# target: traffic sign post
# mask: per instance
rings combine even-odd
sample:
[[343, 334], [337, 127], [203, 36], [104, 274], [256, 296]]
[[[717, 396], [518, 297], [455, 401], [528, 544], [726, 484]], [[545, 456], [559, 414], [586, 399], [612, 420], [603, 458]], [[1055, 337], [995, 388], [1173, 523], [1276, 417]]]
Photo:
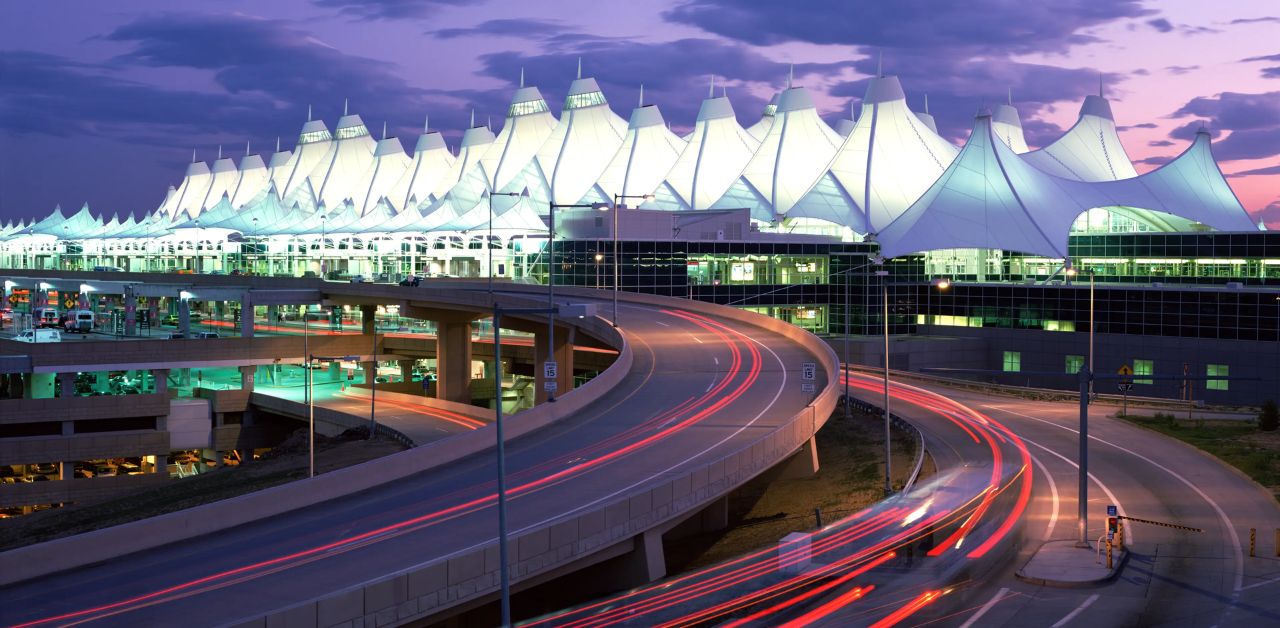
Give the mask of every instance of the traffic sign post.
[[544, 372], [544, 379], [549, 380], [555, 380], [558, 376], [558, 364], [554, 361], [546, 361], [543, 366]]
[[1122, 377], [1117, 387], [1123, 393], [1122, 402], [1122, 416], [1127, 416], [1127, 398], [1128, 392], [1133, 388], [1133, 381], [1131, 378], [1133, 371], [1129, 365], [1125, 364], [1120, 367], [1117, 372]]
[[817, 371], [816, 363], [812, 362], [806, 362], [802, 364], [802, 375], [801, 379], [805, 381], [812, 381], [816, 380], [816, 369]]

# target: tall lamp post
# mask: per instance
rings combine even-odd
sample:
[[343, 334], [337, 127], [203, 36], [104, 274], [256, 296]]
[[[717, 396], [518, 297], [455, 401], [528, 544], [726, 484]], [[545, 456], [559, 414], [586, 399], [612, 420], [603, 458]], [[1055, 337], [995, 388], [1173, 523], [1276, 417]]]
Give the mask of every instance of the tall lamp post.
[[[1090, 373], [1095, 372], [1094, 354], [1095, 340], [1094, 324], [1095, 316], [1095, 274], [1092, 270], [1088, 270], [1089, 278], [1089, 316], [1088, 369]], [[1069, 278], [1073, 278], [1080, 272], [1071, 265], [1064, 272]], [[1093, 396], [1093, 382], [1091, 377], [1088, 384], [1088, 396], [1091, 400]]]
[[574, 317], [583, 318], [596, 315], [596, 306], [592, 304], [566, 305], [558, 308], [553, 305], [547, 308], [503, 308], [495, 302], [493, 306], [495, 406], [495, 423], [498, 479], [497, 484], [497, 497], [499, 528], [500, 598], [501, 627], [511, 627], [510, 592], [510, 580], [508, 556], [508, 538], [504, 430], [503, 426], [501, 340], [500, 327], [502, 314], [546, 314], [550, 320], [558, 313], [565, 318]]
[[612, 230], [614, 278], [613, 283], [613, 310], [612, 325], [618, 328], [618, 301], [620, 286], [619, 232], [620, 201], [631, 199], [639, 199], [643, 201], [651, 200], [655, 198], [653, 194], [635, 195], [615, 194], [613, 206], [613, 226]]
[[[884, 405], [885, 451], [885, 477], [884, 492], [886, 496], [892, 495], [891, 470], [891, 432], [889, 346], [888, 295], [887, 286], [889, 271], [885, 269], [877, 270], [874, 274], [881, 278], [882, 292], [883, 365]], [[885, 259], [877, 258], [879, 265], [883, 266]]]
[[520, 192], [494, 192], [486, 191], [482, 193], [482, 197], [487, 198], [489, 211], [488, 232], [486, 247], [488, 251], [488, 292], [492, 297], [493, 291], [493, 223], [494, 219], [493, 196], [520, 197], [525, 198], [529, 198], [529, 191], [527, 187]]

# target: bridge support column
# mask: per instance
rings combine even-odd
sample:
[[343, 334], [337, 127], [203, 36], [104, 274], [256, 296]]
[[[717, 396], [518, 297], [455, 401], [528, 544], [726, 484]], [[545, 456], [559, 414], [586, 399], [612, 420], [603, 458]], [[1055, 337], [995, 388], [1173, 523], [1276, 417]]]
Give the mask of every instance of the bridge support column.
[[152, 369], [152, 373], [154, 380], [155, 393], [158, 394], [167, 395], [168, 391], [168, 379], [169, 369]]
[[254, 308], [250, 294], [247, 290], [241, 298], [240, 307], [240, 337], [249, 338], [254, 336]]
[[779, 479], [793, 479], [810, 477], [817, 473], [820, 467], [816, 443], [816, 437], [811, 437], [801, 447], [799, 452], [783, 463], [783, 470]]
[[279, 313], [279, 305], [268, 305], [266, 308], [266, 324], [270, 326], [274, 325], [278, 325], [282, 322]]
[[377, 371], [377, 362], [373, 361], [369, 361], [367, 362], [362, 362], [361, 366], [364, 376], [364, 383], [367, 385], [374, 385]]
[[412, 382], [413, 368], [417, 360], [399, 360], [398, 363], [400, 369], [402, 380], [405, 382]]
[[191, 333], [190, 324], [190, 303], [188, 299], [179, 299], [178, 308], [178, 329], [185, 337], [189, 338]]
[[59, 373], [57, 377], [59, 384], [59, 396], [64, 398], [75, 397], [76, 389], [75, 385], [77, 373], [72, 372], [70, 373]]
[[376, 305], [360, 305], [362, 333], [368, 335], [376, 333]]
[[438, 321], [437, 352], [438, 377], [437, 386], [437, 398], [462, 403], [470, 403], [470, 387], [472, 354], [470, 322], [454, 322]]
[[666, 569], [661, 532], [657, 530], [650, 530], [634, 538], [635, 547], [631, 554], [627, 556], [623, 576], [628, 583], [623, 586], [633, 586], [658, 580], [666, 575]]
[[553, 350], [549, 350], [546, 330], [534, 334], [536, 389], [535, 403], [544, 403], [548, 397], [545, 384], [544, 363], [553, 359], [557, 364], [557, 372], [555, 397], [564, 394], [573, 389], [574, 328], [568, 327], [556, 327]]
[[249, 366], [242, 366], [238, 367], [241, 378], [241, 389], [250, 393], [254, 390], [255, 382], [255, 372], [257, 367], [251, 365]]
[[125, 287], [124, 302], [125, 317], [124, 326], [124, 334], [127, 336], [133, 336], [137, 335], [137, 315], [136, 311], [137, 301], [137, 297], [134, 295], [132, 285]]

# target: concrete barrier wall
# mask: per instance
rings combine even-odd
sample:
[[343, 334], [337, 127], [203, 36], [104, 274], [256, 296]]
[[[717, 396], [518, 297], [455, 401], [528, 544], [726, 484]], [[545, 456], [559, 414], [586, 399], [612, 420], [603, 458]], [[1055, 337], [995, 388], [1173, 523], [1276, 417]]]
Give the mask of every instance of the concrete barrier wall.
[[123, 492], [160, 486], [170, 481], [168, 472], [72, 479], [4, 485], [0, 493], [0, 507], [6, 507], [74, 501], [93, 501], [114, 496]]
[[316, 334], [305, 339], [301, 336], [271, 336], [267, 337], [169, 340], [132, 340], [126, 341], [92, 340], [57, 343], [24, 343], [0, 338], [0, 352], [29, 354], [34, 372], [59, 372], [59, 368], [89, 371], [102, 369], [94, 366], [127, 365], [131, 368], [182, 368], [185, 364], [193, 368], [217, 362], [236, 364], [266, 363], [275, 360], [300, 361], [304, 354], [304, 343], [314, 355], [368, 355], [371, 343], [362, 335], [343, 335], [333, 336]]
[[[375, 399], [386, 399], [402, 403], [424, 406], [453, 412], [479, 420], [492, 423], [494, 419], [494, 410], [467, 404], [413, 394], [382, 390], [383, 384], [378, 384]], [[347, 389], [347, 396], [367, 399], [371, 396], [368, 388], [361, 386], [352, 386]], [[415, 381], [414, 386], [419, 386]]]
[[138, 394], [134, 395], [115, 395], [88, 397], [67, 397], [40, 399], [0, 399], [0, 424], [48, 422], [60, 422], [70, 420], [85, 420], [167, 415], [169, 410], [169, 398], [162, 394]]
[[[0, 439], [0, 464], [26, 464], [151, 455], [167, 455], [170, 450], [170, 436], [169, 432], [149, 431], [130, 431], [81, 434], [66, 436], [49, 436]], [[5, 565], [0, 560], [0, 573]]]
[[[343, 497], [454, 462], [496, 446], [494, 428], [490, 426], [382, 458], [310, 478], [240, 496], [131, 523], [7, 551], [0, 553], [0, 586], [119, 557], [174, 542], [210, 534], [242, 524]], [[556, 404], [544, 404], [516, 415], [506, 429], [506, 439], [513, 439], [576, 413], [602, 393], [617, 385], [630, 373], [633, 362], [632, 349], [619, 332], [601, 319], [584, 319], [576, 322], [620, 349], [617, 362], [600, 375], [576, 390], [561, 396]], [[317, 407], [317, 419], [337, 425], [349, 424], [354, 416]], [[254, 403], [262, 403], [302, 404], [255, 393]]]

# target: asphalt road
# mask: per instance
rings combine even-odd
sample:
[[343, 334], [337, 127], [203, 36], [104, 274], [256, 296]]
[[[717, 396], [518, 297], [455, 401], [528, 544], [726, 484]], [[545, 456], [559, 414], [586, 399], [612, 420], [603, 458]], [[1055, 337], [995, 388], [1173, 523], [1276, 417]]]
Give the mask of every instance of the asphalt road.
[[[925, 385], [1005, 424], [1026, 442], [1035, 462], [1035, 485], [1020, 556], [998, 574], [975, 585], [961, 605], [943, 605], [919, 619], [938, 621], [931, 625], [1035, 627], [1090, 626], [1280, 626], [1280, 562], [1271, 543], [1275, 529], [1280, 526], [1280, 507], [1272, 496], [1227, 465], [1180, 442], [1103, 415], [1109, 410], [1095, 409], [1090, 416], [1089, 538], [1096, 539], [1103, 533], [1107, 504], [1116, 504], [1123, 515], [1204, 529], [1201, 534], [1137, 523], [1126, 526], [1126, 541], [1133, 555], [1116, 580], [1092, 588], [1066, 589], [1035, 586], [1016, 579], [1014, 573], [1044, 540], [1076, 538], [1078, 468], [1078, 404], [1031, 401]], [[1248, 558], [1249, 527], [1259, 529], [1258, 557]]]
[[[255, 616], [469, 548], [494, 542], [497, 530], [493, 494], [496, 474], [494, 460], [472, 458], [433, 473], [199, 539], [0, 589], [0, 623], [52, 625], [88, 622], [104, 625], [216, 624]], [[514, 532], [568, 516], [635, 489], [647, 487], [696, 460], [710, 460], [729, 454], [780, 424], [809, 402], [811, 394], [800, 391], [800, 365], [815, 358], [791, 341], [760, 328], [718, 325], [678, 311], [623, 305], [619, 323], [636, 351], [632, 373], [576, 416], [508, 445], [509, 525]], [[820, 372], [817, 387], [826, 385]]]

